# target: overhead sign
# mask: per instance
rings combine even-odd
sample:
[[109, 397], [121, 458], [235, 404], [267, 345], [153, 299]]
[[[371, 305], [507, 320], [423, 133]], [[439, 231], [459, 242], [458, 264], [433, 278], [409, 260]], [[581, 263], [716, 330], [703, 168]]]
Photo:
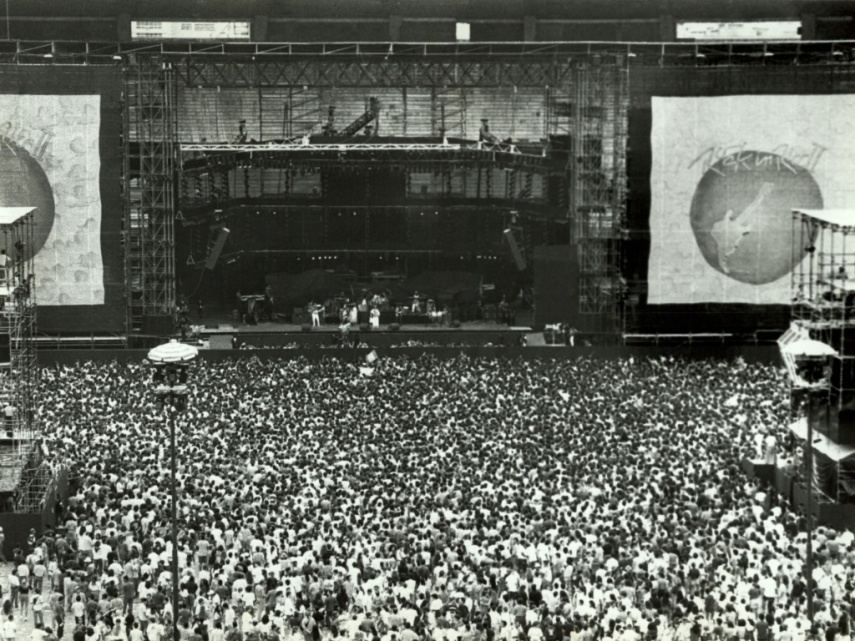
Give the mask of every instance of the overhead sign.
[[801, 20], [789, 20], [787, 21], [728, 22], [677, 22], [677, 40], [800, 40]]
[[205, 41], [240, 40], [246, 41], [250, 40], [250, 21], [131, 21], [131, 35], [133, 40], [190, 40]]

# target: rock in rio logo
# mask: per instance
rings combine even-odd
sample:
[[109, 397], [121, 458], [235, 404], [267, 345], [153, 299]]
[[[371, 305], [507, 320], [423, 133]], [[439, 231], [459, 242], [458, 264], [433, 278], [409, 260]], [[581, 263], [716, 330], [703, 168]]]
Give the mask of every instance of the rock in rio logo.
[[722, 148], [706, 150], [689, 165], [701, 164], [704, 172], [696, 187], [690, 209], [690, 222], [698, 246], [708, 265], [730, 278], [748, 284], [761, 285], [774, 282], [790, 272], [803, 259], [805, 250], [793, 241], [792, 208], [818, 209], [823, 207], [822, 193], [812, 173], [826, 148], [814, 145], [809, 153], [796, 154], [787, 146], [770, 152], [743, 148], [729, 149], [722, 153]]

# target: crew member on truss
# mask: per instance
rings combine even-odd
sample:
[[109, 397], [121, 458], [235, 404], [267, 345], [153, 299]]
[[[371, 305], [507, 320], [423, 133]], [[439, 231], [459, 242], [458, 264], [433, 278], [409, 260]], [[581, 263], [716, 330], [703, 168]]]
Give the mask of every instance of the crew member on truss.
[[479, 133], [479, 141], [483, 142], [494, 143], [498, 143], [499, 141], [497, 137], [489, 131], [488, 119], [484, 118], [485, 119], [481, 119], [482, 124]]
[[239, 122], [239, 129], [238, 134], [235, 138], [234, 142], [238, 144], [243, 144], [247, 142], [246, 120], [242, 118]]

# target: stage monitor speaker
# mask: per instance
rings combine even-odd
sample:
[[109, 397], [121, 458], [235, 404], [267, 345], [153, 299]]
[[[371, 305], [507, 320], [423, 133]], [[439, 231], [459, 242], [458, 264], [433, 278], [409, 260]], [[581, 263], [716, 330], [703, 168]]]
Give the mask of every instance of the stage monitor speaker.
[[576, 246], [568, 243], [563, 245], [537, 246], [533, 248], [532, 263], [535, 317], [532, 324], [537, 328], [541, 328], [548, 324], [567, 323], [572, 327], [578, 327], [580, 323], [578, 299], [578, 263], [576, 253]]
[[213, 270], [220, 256], [230, 232], [228, 228], [221, 228], [218, 233], [217, 237], [206, 259], [205, 268], [209, 270]]
[[517, 243], [512, 229], [505, 229], [503, 233], [509, 247], [518, 270], [522, 271], [526, 269], [526, 262]]

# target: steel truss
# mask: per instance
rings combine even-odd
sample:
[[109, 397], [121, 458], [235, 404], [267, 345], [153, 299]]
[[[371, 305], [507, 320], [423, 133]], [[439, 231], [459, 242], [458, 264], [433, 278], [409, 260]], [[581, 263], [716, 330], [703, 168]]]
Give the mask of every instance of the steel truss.
[[39, 503], [44, 497], [50, 477], [45, 475], [41, 463], [41, 433], [35, 410], [38, 402], [35, 396], [38, 380], [35, 345], [36, 323], [36, 285], [33, 256], [30, 250], [33, 244], [34, 213], [28, 213], [15, 221], [1, 226], [0, 248], [4, 249], [1, 290], [3, 303], [0, 307], [0, 335], [9, 335], [9, 362], [0, 366], [0, 396], [4, 417], [2, 439], [11, 445], [11, 452], [2, 457], [2, 476], [5, 484], [14, 483], [16, 496], [15, 510], [19, 512], [39, 512]]
[[175, 78], [172, 62], [146, 58], [137, 60], [126, 66], [124, 77], [124, 130], [125, 250], [125, 273], [128, 316], [127, 321], [128, 333], [142, 330], [144, 317], [171, 315], [175, 305], [174, 223], [175, 191], [177, 111], [175, 107]]
[[628, 73], [624, 58], [609, 56], [578, 67], [575, 85], [575, 99], [572, 106], [573, 128], [571, 175], [571, 201], [573, 240], [576, 244], [579, 264], [579, 311], [583, 332], [602, 335], [605, 340], [614, 340], [623, 335], [623, 302], [626, 287], [622, 272], [621, 252], [625, 230], [626, 157], [628, 94]]
[[392, 205], [324, 205], [307, 199], [302, 202], [295, 202], [296, 199], [284, 199], [280, 197], [264, 197], [266, 198], [235, 199], [224, 205], [213, 214], [208, 204], [182, 210], [181, 223], [184, 228], [204, 225], [210, 227], [212, 223], [221, 222], [233, 216], [256, 214], [261, 212], [283, 214], [310, 212], [320, 217], [343, 212], [395, 212], [405, 216], [437, 210], [440, 202], [443, 212], [491, 212], [497, 216], [506, 216], [510, 208], [517, 211], [520, 216], [533, 220], [555, 220], [554, 208], [546, 204], [535, 202], [523, 202], [497, 198], [483, 199], [476, 201], [465, 198], [424, 199], [420, 204], [416, 198], [409, 199], [406, 204]]
[[[572, 77], [573, 62], [558, 63], [548, 60], [427, 60], [415, 58], [409, 59], [325, 59], [319, 58], [245, 61], [237, 60], [214, 60], [202, 58], [188, 58], [186, 63], [177, 67], [181, 82], [192, 87], [215, 87], [220, 86], [253, 88], [263, 86], [396, 87], [406, 86], [427, 87], [493, 87], [500, 86], [535, 87], [554, 86], [568, 81]], [[457, 95], [444, 118], [437, 116], [437, 122], [444, 120], [448, 133], [455, 134], [458, 128], [455, 123], [465, 117], [465, 107], [458, 104], [461, 97]]]
[[377, 150], [388, 151], [449, 151], [472, 150], [510, 154], [518, 154], [522, 153], [516, 145], [507, 143], [491, 143], [482, 141], [462, 144], [445, 142], [435, 144], [421, 143], [314, 143], [307, 141], [303, 143], [264, 143], [256, 145], [236, 144], [210, 144], [182, 143], [179, 149], [183, 152], [248, 152], [251, 158], [254, 151], [306, 152], [319, 151], [373, 151]]
[[387, 171], [390, 164], [400, 170], [418, 167], [441, 171], [450, 165], [454, 168], [493, 166], [514, 171], [543, 174], [554, 173], [563, 161], [546, 154], [544, 149], [534, 148], [523, 150], [512, 144], [479, 142], [429, 144], [419, 143], [311, 143], [304, 144], [276, 143], [252, 145], [224, 144], [181, 144], [181, 163], [182, 181], [214, 172], [257, 169], [284, 169], [317, 172], [320, 167], [357, 165], [362, 170], [380, 167]]
[[[531, 61], [548, 67], [557, 61], [571, 58], [576, 62], [603, 55], [628, 56], [634, 66], [673, 66], [816, 64], [847, 64], [855, 60], [855, 41], [703, 42], [503, 42], [447, 43], [384, 42], [362, 43], [262, 43], [21, 41], [0, 41], [0, 63], [24, 64], [109, 65], [144, 57], [181, 62], [188, 70], [181, 78], [220, 80], [222, 86], [276, 86], [291, 78], [316, 77], [330, 81], [342, 78], [335, 73], [310, 71], [308, 76], [297, 65], [351, 59], [351, 65], [363, 65], [364, 72], [352, 68], [347, 72], [367, 86], [378, 86], [375, 65], [392, 61], [402, 70], [396, 74], [408, 85], [427, 78], [441, 81], [438, 86], [464, 83], [478, 78], [490, 82], [537, 77], [525, 71], [513, 71], [500, 65], [521, 65]], [[446, 66], [449, 60], [477, 61], [478, 66], [459, 69], [457, 73], [435, 68], [436, 62]], [[257, 62], [258, 68], [251, 71], [229, 67], [235, 59]], [[202, 69], [207, 65], [224, 63], [219, 69]], [[463, 82], [451, 83], [446, 81], [459, 77]]]

